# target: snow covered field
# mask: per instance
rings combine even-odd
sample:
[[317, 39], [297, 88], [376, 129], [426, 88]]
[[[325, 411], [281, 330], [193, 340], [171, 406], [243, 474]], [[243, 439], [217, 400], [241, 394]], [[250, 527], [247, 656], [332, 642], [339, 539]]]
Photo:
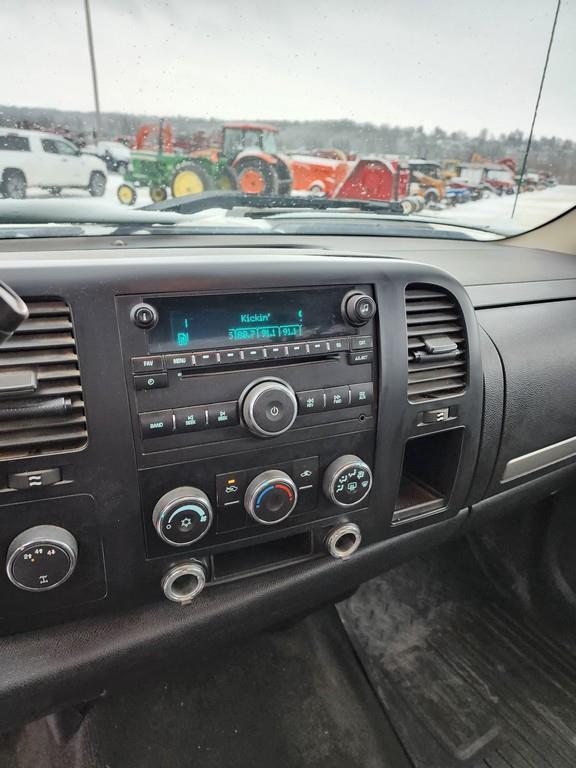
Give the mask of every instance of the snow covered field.
[[[559, 215], [576, 204], [576, 186], [561, 185], [544, 190], [524, 193], [519, 195], [514, 218], [512, 217], [515, 195], [499, 197], [495, 195], [477, 201], [473, 201], [452, 207], [443, 207], [437, 210], [425, 209], [418, 215], [426, 217], [434, 217], [463, 225], [480, 226], [489, 226], [498, 231], [500, 226], [502, 232], [508, 232], [510, 228], [527, 230], [537, 226]], [[64, 190], [61, 197], [63, 207], [67, 198], [78, 198], [90, 199], [95, 206], [104, 202], [119, 204], [116, 193], [118, 187], [122, 182], [122, 177], [117, 174], [109, 174], [106, 192], [103, 198], [90, 198], [89, 193], [82, 190]], [[147, 188], [139, 188], [136, 208], [151, 203]], [[29, 189], [28, 198], [49, 198], [49, 193], [44, 190]]]

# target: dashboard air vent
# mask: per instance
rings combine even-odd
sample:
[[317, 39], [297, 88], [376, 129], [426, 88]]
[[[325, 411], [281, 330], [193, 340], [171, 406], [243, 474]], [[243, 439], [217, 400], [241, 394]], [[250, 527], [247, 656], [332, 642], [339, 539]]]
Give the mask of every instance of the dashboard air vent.
[[462, 394], [466, 387], [467, 367], [466, 338], [464, 320], [459, 306], [455, 298], [448, 292], [435, 286], [414, 284], [406, 288], [406, 309], [408, 348], [408, 400], [414, 403], [422, 403]]
[[79, 449], [87, 443], [87, 429], [79, 368], [70, 309], [62, 300], [26, 300], [30, 314], [13, 335], [0, 349], [0, 459], [27, 457]]

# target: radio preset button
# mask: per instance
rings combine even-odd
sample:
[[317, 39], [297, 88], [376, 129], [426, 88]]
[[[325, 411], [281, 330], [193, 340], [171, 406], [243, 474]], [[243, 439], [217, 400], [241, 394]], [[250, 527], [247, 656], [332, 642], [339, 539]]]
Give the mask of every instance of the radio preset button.
[[172, 355], [165, 355], [165, 364], [167, 369], [182, 369], [189, 368], [194, 366], [194, 356], [191, 354], [174, 354]]
[[257, 361], [265, 359], [265, 349], [261, 347], [256, 347], [254, 348], [247, 348], [242, 350], [244, 359], [246, 361]]
[[220, 364], [233, 364], [242, 361], [242, 351], [238, 349], [233, 350], [220, 350]]
[[325, 389], [326, 405], [326, 410], [332, 410], [342, 409], [348, 407], [350, 402], [350, 394], [348, 386], [342, 386]]
[[205, 352], [195, 353], [194, 357], [196, 362], [196, 366], [202, 367], [206, 367], [215, 365], [219, 364], [219, 359], [218, 352], [214, 351]]
[[317, 341], [315, 342], [310, 342], [308, 346], [309, 348], [309, 353], [312, 355], [325, 354], [331, 351], [330, 341]]
[[132, 358], [132, 370], [134, 374], [156, 372], [164, 370], [164, 362], [162, 356], [158, 355], [159, 356], [136, 357]]
[[288, 354], [287, 350], [286, 345], [277, 345], [273, 346], [266, 346], [266, 354], [268, 359], [280, 359], [286, 357]]
[[299, 407], [299, 414], [303, 415], [307, 413], [313, 413], [325, 410], [325, 403], [324, 390], [310, 390], [310, 391], [297, 392], [297, 396]]
[[350, 392], [351, 396], [350, 401], [350, 406], [357, 406], [368, 405], [373, 402], [373, 382], [350, 385]]
[[373, 336], [355, 336], [350, 338], [351, 346], [351, 350], [373, 349]]
[[158, 437], [174, 433], [174, 427], [173, 410], [166, 410], [140, 414], [139, 417], [142, 436], [144, 439]]
[[206, 407], [207, 413], [208, 428], [219, 428], [238, 425], [239, 421], [238, 412], [238, 405], [236, 401], [212, 404]]
[[159, 373], [152, 373], [148, 375], [138, 375], [134, 376], [134, 385], [136, 390], [150, 390], [168, 387], [168, 375], [164, 372]]
[[296, 344], [287, 344], [288, 357], [298, 357], [305, 356], [309, 354], [308, 345], [304, 343], [300, 343]]

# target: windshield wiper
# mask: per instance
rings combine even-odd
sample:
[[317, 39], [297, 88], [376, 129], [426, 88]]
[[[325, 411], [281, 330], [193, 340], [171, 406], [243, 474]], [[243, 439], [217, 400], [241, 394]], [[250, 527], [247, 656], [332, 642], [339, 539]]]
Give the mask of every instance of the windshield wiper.
[[[301, 232], [311, 233], [316, 222], [316, 229], [323, 229], [329, 234], [329, 227], [341, 234], [345, 233], [344, 226], [350, 226], [354, 233], [367, 234], [370, 227], [381, 227], [383, 221], [396, 222], [399, 233], [406, 237], [406, 225], [412, 225], [413, 236], [423, 236], [424, 225], [431, 225], [429, 237], [440, 236], [440, 232], [469, 230], [498, 235], [489, 227], [467, 222], [453, 221], [434, 216], [424, 216], [418, 213], [408, 214], [401, 203], [385, 201], [338, 199], [312, 197], [258, 196], [235, 191], [210, 191], [199, 194], [179, 197], [146, 206], [141, 210], [154, 211], [178, 211], [182, 214], [196, 214], [209, 209], [219, 209], [233, 211], [240, 217], [267, 220], [279, 234], [283, 226], [285, 233], [295, 233], [299, 227]], [[463, 233], [450, 235], [457, 238], [473, 239]], [[326, 213], [326, 218], [318, 216], [315, 220], [313, 214], [318, 212]], [[326, 220], [330, 214], [334, 214], [330, 225]], [[383, 218], [369, 220], [368, 214]], [[348, 225], [343, 221], [348, 214]], [[307, 216], [306, 220], [298, 213]], [[364, 231], [359, 231], [362, 226]]]
[[169, 199], [143, 207], [143, 211], [176, 211], [182, 214], [192, 214], [215, 208], [230, 210], [241, 208], [247, 209], [244, 215], [264, 215], [267, 210], [277, 213], [279, 209], [285, 210], [340, 211], [351, 212], [355, 211], [406, 216], [402, 203], [383, 201], [338, 199], [314, 197], [291, 197], [271, 195], [252, 195], [237, 191], [210, 191], [198, 194]]

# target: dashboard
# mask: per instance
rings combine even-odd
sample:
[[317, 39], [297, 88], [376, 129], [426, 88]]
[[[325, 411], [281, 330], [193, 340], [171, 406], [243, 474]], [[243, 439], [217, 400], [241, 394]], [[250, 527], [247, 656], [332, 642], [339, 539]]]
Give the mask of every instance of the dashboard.
[[[144, 663], [187, 644], [198, 649], [234, 639], [345, 594], [369, 577], [530, 498], [555, 492], [576, 477], [576, 340], [576, 266], [572, 257], [487, 244], [358, 238], [293, 238], [283, 246], [244, 236], [234, 241], [169, 243], [70, 241], [57, 252], [49, 241], [3, 246], [2, 280], [25, 301], [29, 314], [0, 348], [0, 548], [3, 556], [0, 597], [1, 654], [17, 668], [0, 692], [6, 702], [17, 694], [20, 706], [5, 716], [9, 724], [53, 708], [56, 682], [69, 679], [71, 697], [101, 689], [103, 676], [118, 674], [127, 653]], [[31, 643], [40, 643], [44, 651], [31, 660]]]

